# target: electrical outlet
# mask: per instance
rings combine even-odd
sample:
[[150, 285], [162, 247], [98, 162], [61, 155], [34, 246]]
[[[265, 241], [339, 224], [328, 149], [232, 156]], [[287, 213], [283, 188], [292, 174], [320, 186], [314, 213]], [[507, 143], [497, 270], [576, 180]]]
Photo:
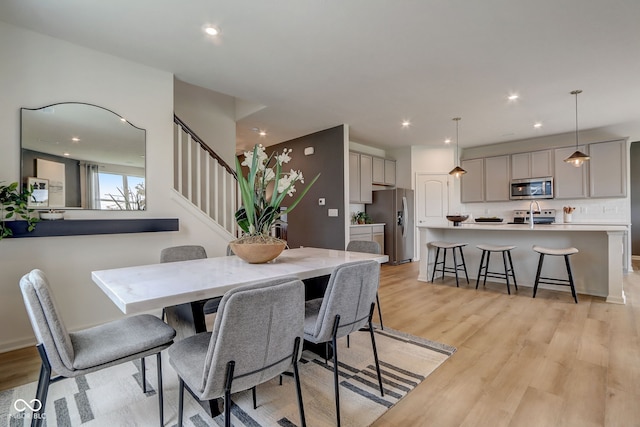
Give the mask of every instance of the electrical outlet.
[[586, 206], [582, 206], [579, 208], [579, 212], [582, 214], [584, 214], [588, 213], [588, 208]]
[[617, 213], [617, 208], [614, 206], [603, 206], [603, 212], [606, 213]]

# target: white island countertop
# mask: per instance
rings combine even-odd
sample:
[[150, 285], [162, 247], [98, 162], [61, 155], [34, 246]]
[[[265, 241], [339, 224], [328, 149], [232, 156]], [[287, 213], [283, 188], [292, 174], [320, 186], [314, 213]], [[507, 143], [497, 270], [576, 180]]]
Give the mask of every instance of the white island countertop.
[[424, 226], [417, 226], [420, 228], [424, 227], [434, 229], [471, 230], [517, 231], [625, 231], [629, 228], [627, 224], [588, 224], [572, 223], [536, 224], [531, 229], [529, 224], [488, 223], [463, 223], [458, 226], [453, 226], [452, 224]]

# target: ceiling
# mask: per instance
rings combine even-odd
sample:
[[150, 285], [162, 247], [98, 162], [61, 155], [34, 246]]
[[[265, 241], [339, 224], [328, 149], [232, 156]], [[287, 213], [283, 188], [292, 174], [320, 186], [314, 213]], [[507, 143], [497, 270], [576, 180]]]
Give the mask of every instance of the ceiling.
[[[580, 130], [601, 128], [640, 141], [640, 0], [487, 0], [479, 1], [457, 0], [268, 0], [123, 0], [97, 1], [75, 0], [3, 0], [0, 4], [0, 20], [173, 73], [178, 79], [238, 98], [242, 105], [254, 106], [253, 113], [237, 121], [237, 141], [239, 150], [260, 142], [269, 145], [345, 123], [349, 125], [351, 140], [385, 149], [418, 145], [440, 146], [456, 134], [452, 117], [461, 116], [459, 135], [461, 148], [576, 131], [576, 105], [571, 90], [582, 89], [578, 104]], [[203, 34], [205, 25], [216, 25], [221, 32], [216, 38]], [[513, 92], [521, 96], [514, 102], [506, 99]], [[261, 138], [254, 129], [266, 130], [267, 135]], [[401, 126], [402, 119], [412, 122], [406, 129]], [[537, 130], [533, 126], [536, 121], [543, 125]]]

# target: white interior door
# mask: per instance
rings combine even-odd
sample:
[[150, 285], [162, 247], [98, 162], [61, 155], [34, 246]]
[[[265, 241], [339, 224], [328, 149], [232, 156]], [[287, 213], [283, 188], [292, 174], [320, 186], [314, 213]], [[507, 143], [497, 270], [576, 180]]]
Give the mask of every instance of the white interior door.
[[449, 175], [443, 174], [427, 174], [417, 173], [416, 178], [416, 225], [420, 226], [429, 225], [446, 225], [447, 221], [446, 218], [449, 208]]

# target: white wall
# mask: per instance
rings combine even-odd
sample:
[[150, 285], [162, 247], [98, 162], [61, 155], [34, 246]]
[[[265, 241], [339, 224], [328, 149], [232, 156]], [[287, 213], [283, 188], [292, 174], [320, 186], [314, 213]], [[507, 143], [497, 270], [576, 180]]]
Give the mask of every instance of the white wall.
[[[67, 218], [147, 218], [178, 217], [180, 221], [180, 232], [170, 232], [92, 236], [4, 239], [0, 243], [0, 352], [35, 343], [18, 286], [19, 278], [33, 268], [41, 268], [49, 278], [63, 318], [69, 329], [74, 330], [123, 316], [91, 280], [91, 271], [96, 270], [157, 262], [162, 247], [189, 242], [203, 244], [210, 256], [224, 255], [226, 242], [203, 222], [176, 203], [172, 195], [173, 93], [173, 76], [168, 73], [31, 32], [0, 22], [0, 91], [2, 98], [0, 105], [0, 181], [10, 182], [18, 180], [20, 175], [20, 107], [32, 108], [65, 101], [87, 102], [105, 107], [126, 117], [134, 124], [147, 130], [147, 212], [133, 212], [67, 211]], [[222, 132], [233, 150], [235, 143], [235, 123], [231, 128], [225, 124]], [[225, 104], [220, 111], [211, 114], [227, 117], [236, 113]]]
[[[236, 120], [235, 115], [236, 109], [235, 98], [175, 79], [174, 84], [174, 112], [182, 120], [211, 148], [235, 171], [235, 125]], [[228, 143], [233, 140], [233, 144]]]

